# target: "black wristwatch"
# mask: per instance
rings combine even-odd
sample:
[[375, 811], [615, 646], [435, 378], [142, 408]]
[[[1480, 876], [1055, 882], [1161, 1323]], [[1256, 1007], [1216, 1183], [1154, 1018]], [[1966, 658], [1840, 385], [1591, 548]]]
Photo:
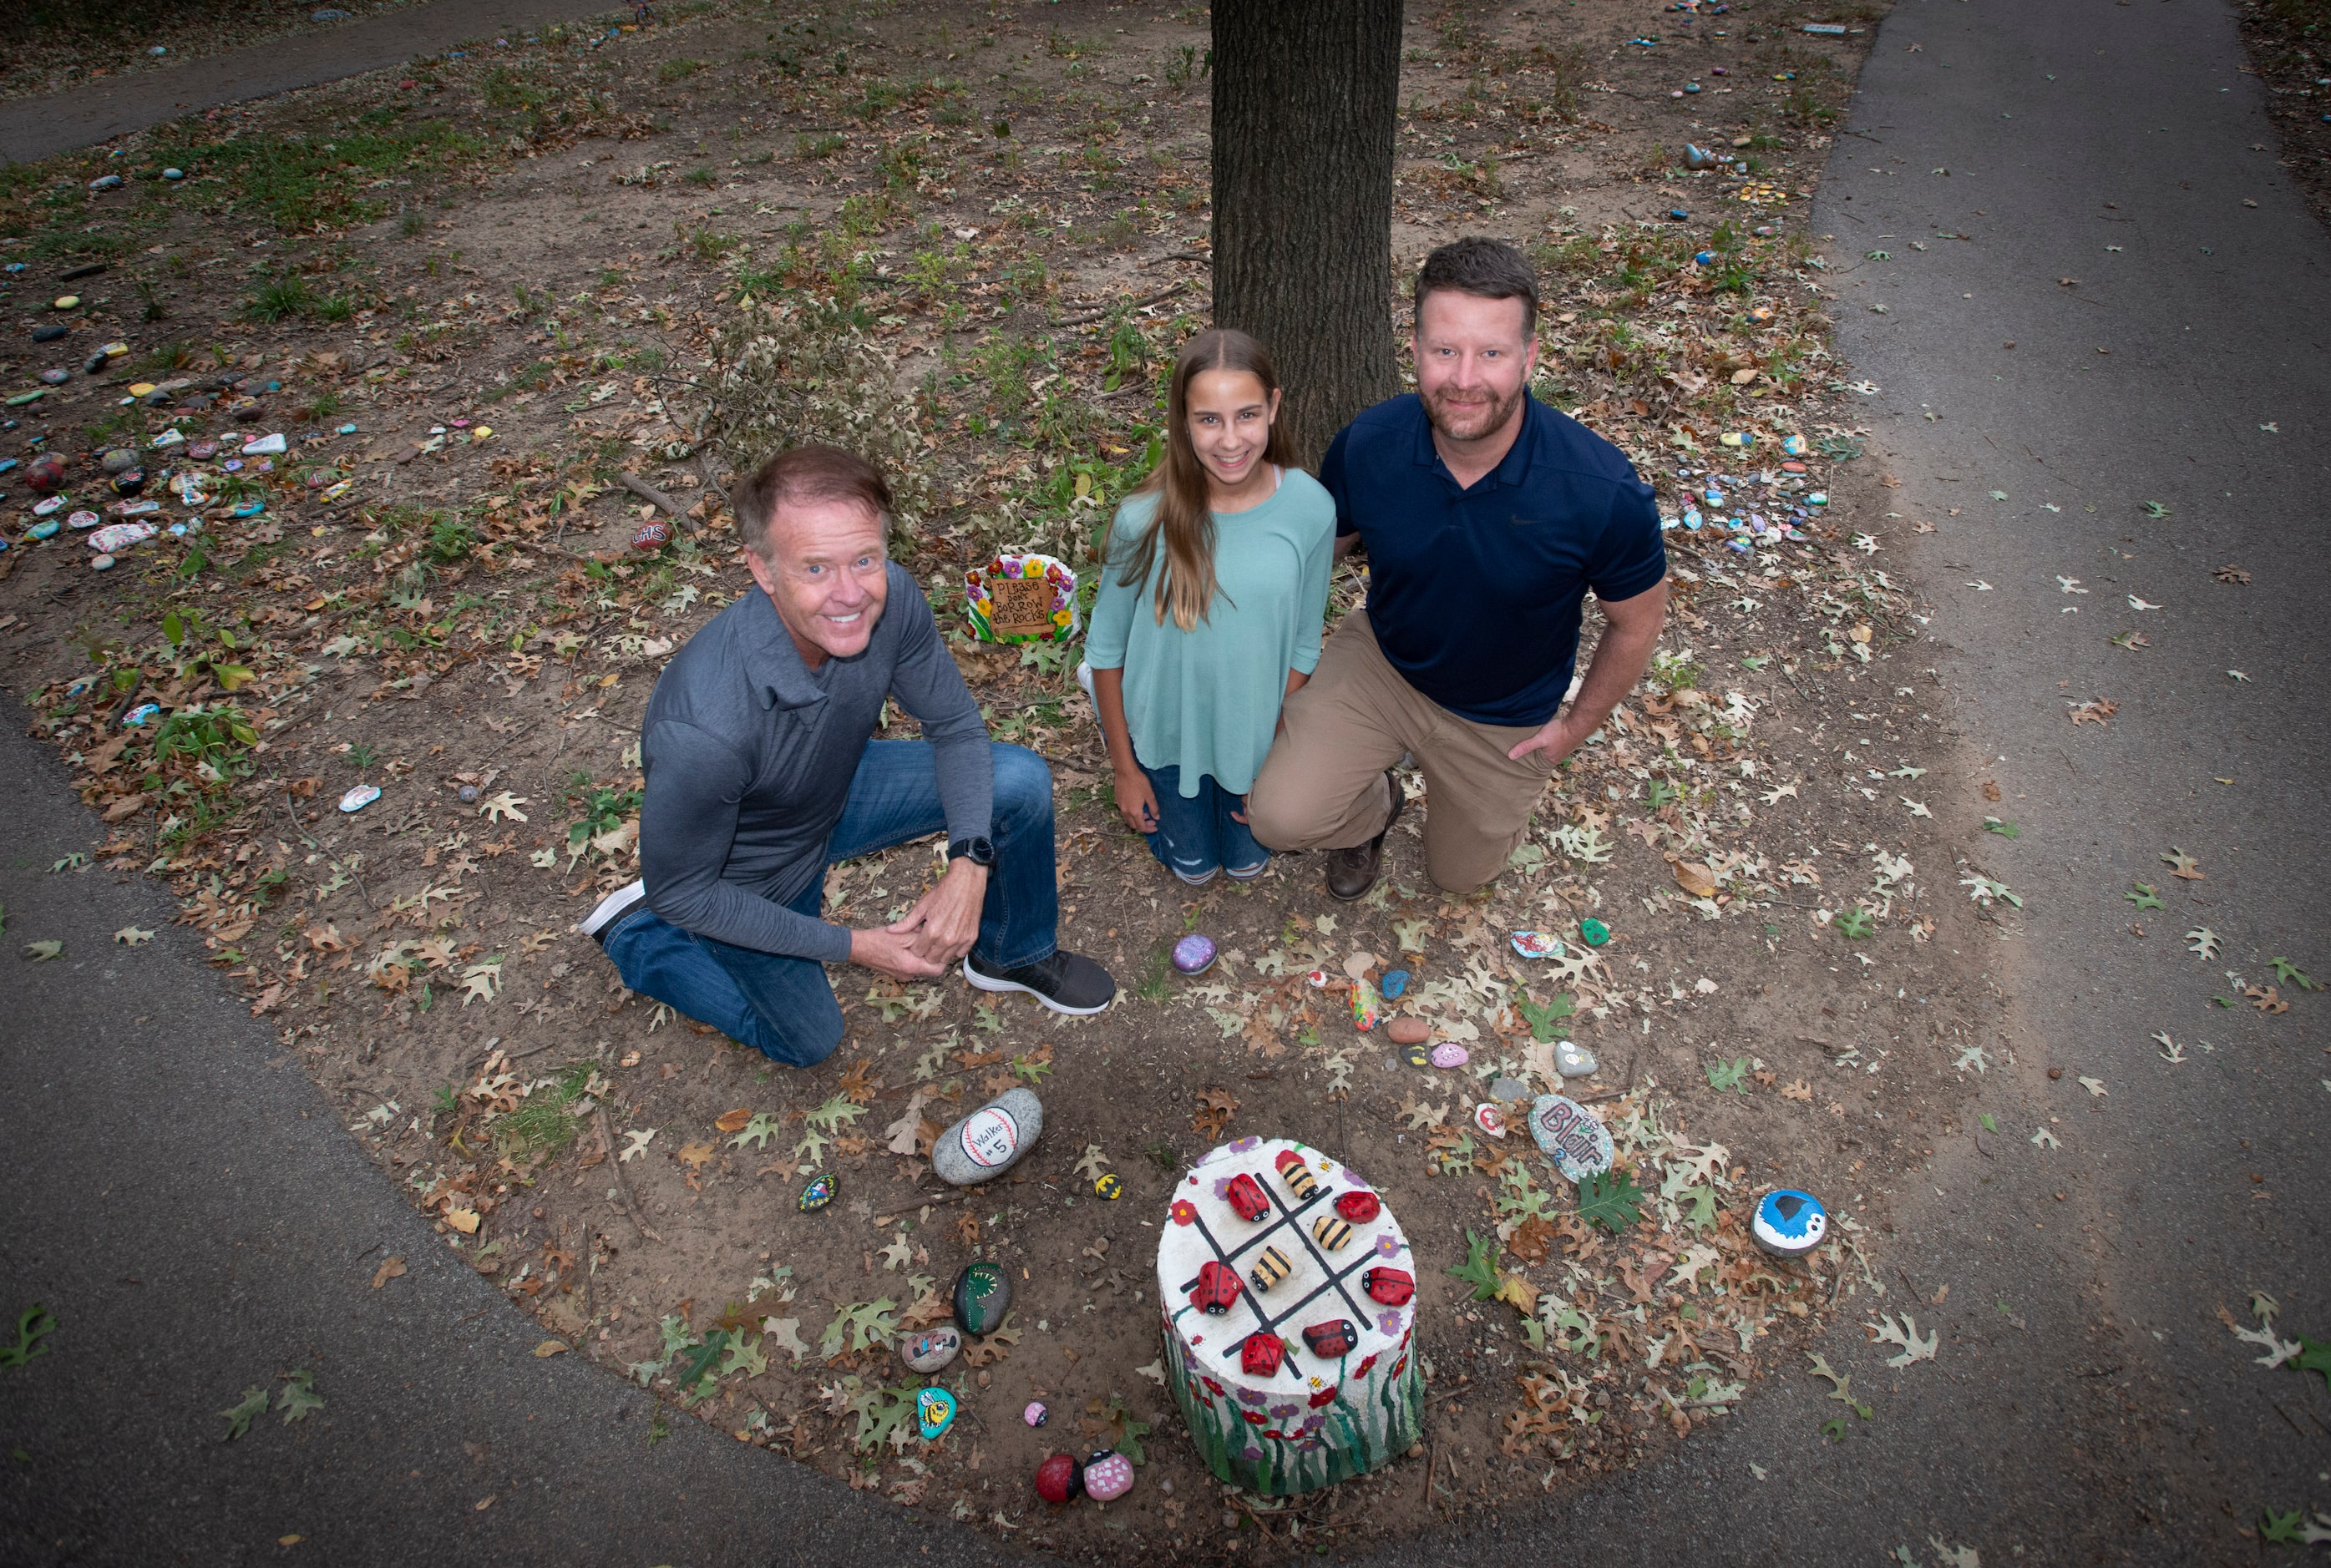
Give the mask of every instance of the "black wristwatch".
[[950, 861], [959, 858], [969, 860], [975, 866], [989, 868], [994, 864], [996, 857], [994, 848], [991, 841], [983, 835], [949, 841], [946, 855]]

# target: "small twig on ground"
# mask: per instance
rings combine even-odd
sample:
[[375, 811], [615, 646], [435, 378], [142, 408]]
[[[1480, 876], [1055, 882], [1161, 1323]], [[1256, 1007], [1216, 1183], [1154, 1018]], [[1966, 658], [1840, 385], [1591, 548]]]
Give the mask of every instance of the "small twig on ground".
[[920, 1195], [906, 1208], [873, 1217], [871, 1224], [880, 1226], [915, 1212], [921, 1208], [940, 1206], [956, 1202], [969, 1195], [970, 1189], [961, 1189], [947, 1193], [924, 1196]]
[[1158, 302], [1181, 290], [1186, 280], [1177, 280], [1166, 288], [1156, 292], [1136, 299], [1115, 302], [1099, 309], [1064, 317], [1053, 324], [1056, 328], [1087, 324], [1102, 319], [1118, 309], [1136, 309]]
[[604, 1106], [594, 1107], [594, 1122], [603, 1145], [610, 1152], [610, 1171], [629, 1218], [636, 1230], [645, 1240], [661, 1243], [661, 1239], [648, 1224], [621, 1166], [617, 1147]]
[[1186, 251], [1168, 252], [1141, 263], [1143, 267], [1153, 266], [1166, 261], [1185, 261], [1211, 266], [1213, 258], [1204, 253]]
[[653, 504], [674, 522], [692, 532], [700, 526], [686, 517], [686, 510], [670, 495], [627, 472], [619, 471], [615, 476], [621, 486]]

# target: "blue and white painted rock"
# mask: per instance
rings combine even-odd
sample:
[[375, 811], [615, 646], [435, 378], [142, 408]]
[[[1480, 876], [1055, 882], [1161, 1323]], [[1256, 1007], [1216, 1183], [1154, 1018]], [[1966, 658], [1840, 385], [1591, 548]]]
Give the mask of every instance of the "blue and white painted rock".
[[964, 1333], [983, 1336], [1001, 1326], [1010, 1307], [1013, 1292], [1008, 1274], [997, 1265], [985, 1260], [966, 1264], [956, 1276], [951, 1293], [954, 1322]]
[[1378, 984], [1379, 993], [1385, 1002], [1396, 1000], [1403, 996], [1411, 978], [1410, 972], [1403, 969], [1397, 969], [1385, 974]]
[[1822, 1204], [1809, 1193], [1798, 1190], [1777, 1189], [1760, 1199], [1752, 1221], [1752, 1233], [1757, 1243], [1768, 1251], [1780, 1256], [1798, 1256], [1812, 1251], [1827, 1237], [1827, 1216]]
[[956, 1402], [953, 1394], [944, 1388], [926, 1388], [918, 1394], [917, 1411], [918, 1435], [927, 1442], [937, 1440], [949, 1430], [956, 1415]]
[[1526, 958], [1543, 959], [1565, 956], [1565, 948], [1560, 940], [1547, 934], [1531, 931], [1516, 931], [1509, 937], [1509, 944], [1517, 954]]
[[935, 1143], [931, 1162], [936, 1174], [953, 1185], [966, 1186], [991, 1181], [1005, 1173], [1023, 1157], [1041, 1135], [1044, 1117], [1040, 1100], [1026, 1087], [1014, 1087], [947, 1129]]
[[378, 800], [382, 793], [376, 785], [360, 784], [347, 791], [340, 799], [338, 809], [344, 813], [353, 814]]
[[1592, 1113], [1564, 1095], [1541, 1095], [1533, 1103], [1529, 1125], [1533, 1136], [1567, 1180], [1579, 1183], [1588, 1175], [1608, 1172], [1615, 1159], [1615, 1147], [1608, 1132]]
[[963, 1341], [962, 1332], [951, 1326], [941, 1326], [906, 1335], [900, 1340], [899, 1347], [901, 1359], [909, 1369], [918, 1373], [928, 1374], [941, 1371], [954, 1360], [960, 1352]]
[[797, 1202], [798, 1211], [805, 1213], [820, 1211], [830, 1205], [835, 1197], [838, 1188], [836, 1179], [830, 1172], [814, 1175], [803, 1190]]

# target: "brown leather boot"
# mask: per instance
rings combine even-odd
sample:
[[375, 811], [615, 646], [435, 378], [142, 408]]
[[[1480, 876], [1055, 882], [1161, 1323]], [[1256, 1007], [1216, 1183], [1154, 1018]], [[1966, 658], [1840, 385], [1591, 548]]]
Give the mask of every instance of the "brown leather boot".
[[1394, 769], [1387, 769], [1384, 775], [1391, 795], [1390, 815], [1384, 828], [1364, 845], [1327, 851], [1326, 876], [1327, 890], [1333, 898], [1344, 901], [1356, 900], [1370, 891], [1380, 875], [1384, 838], [1404, 810], [1405, 795]]

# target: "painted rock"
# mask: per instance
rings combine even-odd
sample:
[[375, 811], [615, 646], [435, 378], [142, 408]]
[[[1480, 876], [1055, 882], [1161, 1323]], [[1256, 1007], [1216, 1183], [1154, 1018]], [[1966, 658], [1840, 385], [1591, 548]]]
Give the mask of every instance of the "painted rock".
[[1045, 1425], [1049, 1419], [1049, 1411], [1042, 1402], [1032, 1401], [1023, 1408], [1023, 1418], [1024, 1423], [1031, 1428], [1040, 1428]]
[[62, 367], [51, 367], [39, 373], [39, 380], [49, 385], [63, 385], [70, 378], [70, 371]]
[[1365, 979], [1351, 983], [1351, 1012], [1356, 1028], [1363, 1031], [1373, 1031], [1382, 1015], [1382, 999], [1375, 987]]
[[383, 793], [376, 785], [360, 784], [345, 792], [338, 803], [339, 812], [352, 814], [376, 802]]
[[1801, 459], [1806, 454], [1807, 445], [1803, 437], [1795, 434], [1783, 438], [1781, 444], [1783, 451], [1789, 457]]
[[1451, 1069], [1466, 1065], [1470, 1060], [1470, 1051], [1463, 1046], [1452, 1041], [1444, 1041], [1434, 1046], [1429, 1053], [1429, 1059], [1434, 1069]]
[[52, 308], [60, 311], [70, 311], [78, 309], [82, 301], [78, 295], [67, 294], [57, 298], [52, 302]]
[[91, 558], [90, 565], [93, 570], [103, 572], [112, 570], [116, 564], [116, 557], [109, 554], [100, 554]]
[[1269, 1201], [1260, 1184], [1251, 1174], [1240, 1173], [1226, 1184], [1224, 1198], [1239, 1217], [1251, 1222], [1259, 1221], [1266, 1216], [1270, 1210]]
[[220, 444], [214, 440], [205, 437], [189, 442], [186, 450], [186, 455], [190, 459], [201, 461], [207, 461], [216, 457]]
[[1276, 1374], [1284, 1358], [1285, 1345], [1276, 1335], [1259, 1331], [1251, 1335], [1242, 1342], [1240, 1353], [1240, 1367], [1249, 1377], [1268, 1378]]
[[1375, 1220], [1381, 1212], [1381, 1201], [1373, 1192], [1353, 1191], [1340, 1194], [1333, 1204], [1338, 1215], [1355, 1223], [1365, 1223]]
[[1616, 1155], [1610, 1134], [1591, 1112], [1565, 1096], [1547, 1094], [1534, 1100], [1529, 1122], [1533, 1136], [1566, 1179], [1578, 1183], [1587, 1175], [1608, 1172]]
[[243, 456], [271, 455], [283, 454], [287, 450], [287, 440], [283, 434], [279, 432], [264, 435], [245, 442], [242, 448]]
[[944, 1388], [926, 1388], [918, 1394], [916, 1405], [918, 1434], [927, 1442], [935, 1441], [943, 1437], [952, 1425], [956, 1414], [956, 1402], [953, 1394]]
[[1484, 1103], [1477, 1105], [1474, 1117], [1477, 1126], [1492, 1138], [1503, 1138], [1507, 1133], [1507, 1123], [1503, 1113], [1494, 1105]]
[[1770, 1252], [1782, 1256], [1797, 1256], [1811, 1251], [1826, 1238], [1827, 1218], [1822, 1205], [1809, 1193], [1797, 1190], [1781, 1189], [1770, 1193], [1759, 1201], [1752, 1221], [1752, 1234], [1758, 1244]]
[[1403, 994], [1411, 978], [1410, 972], [1402, 969], [1392, 971], [1384, 974], [1378, 984], [1379, 993], [1385, 1001], [1398, 1000]]
[[645, 520], [634, 532], [632, 540], [633, 548], [642, 551], [651, 551], [661, 548], [671, 540], [671, 529], [669, 524], [661, 518]]
[[1266, 1246], [1260, 1252], [1247, 1274], [1258, 1294], [1264, 1294], [1287, 1278], [1291, 1270], [1291, 1265], [1285, 1253], [1276, 1247]]
[[123, 718], [124, 727], [141, 727], [158, 715], [161, 711], [159, 704], [148, 703], [140, 705]]
[[1080, 1466], [1071, 1454], [1055, 1453], [1045, 1459], [1037, 1468], [1034, 1484], [1038, 1494], [1045, 1502], [1062, 1506], [1084, 1494], [1085, 1487]]
[[1291, 1148], [1281, 1151], [1275, 1162], [1275, 1166], [1281, 1179], [1299, 1202], [1308, 1202], [1318, 1191], [1318, 1181], [1300, 1154]]
[[61, 525], [54, 518], [34, 523], [27, 531], [26, 537], [35, 540], [45, 540], [60, 532]]
[[1203, 935], [1193, 933], [1179, 938], [1172, 951], [1172, 961], [1175, 968], [1183, 974], [1193, 975], [1201, 974], [1211, 968], [1216, 960], [1216, 947], [1212, 939]]
[[130, 546], [153, 537], [158, 531], [154, 525], [139, 522], [126, 522], [110, 525], [98, 529], [89, 535], [86, 541], [92, 549], [108, 554], [117, 554]]
[[117, 495], [127, 497], [135, 495], [143, 489], [146, 482], [146, 476], [143, 469], [134, 467], [111, 475], [110, 487]]
[[1123, 1495], [1131, 1487], [1134, 1478], [1133, 1466], [1126, 1457], [1110, 1450], [1101, 1450], [1090, 1457], [1083, 1467], [1083, 1481], [1085, 1491], [1098, 1502], [1107, 1502]]
[[934, 1172], [949, 1183], [962, 1187], [983, 1183], [1002, 1175], [1023, 1158], [1041, 1136], [1044, 1117], [1039, 1098], [1025, 1087], [1014, 1087], [949, 1127], [935, 1143], [932, 1158]]
[[1331, 1252], [1340, 1250], [1349, 1243], [1353, 1233], [1350, 1224], [1333, 1215], [1321, 1215], [1314, 1221], [1311, 1228], [1314, 1238], [1323, 1250]]
[[956, 1275], [951, 1295], [955, 1325], [965, 1333], [982, 1336], [1000, 1326], [1010, 1308], [1013, 1292], [1008, 1274], [996, 1263], [978, 1261], [965, 1266]]
[[1115, 1173], [1105, 1173], [1095, 1180], [1094, 1186], [1096, 1196], [1104, 1201], [1115, 1201], [1123, 1195], [1123, 1184], [1121, 1180]]
[[952, 1326], [941, 1326], [902, 1337], [899, 1345], [900, 1358], [909, 1369], [918, 1373], [928, 1374], [938, 1372], [950, 1364], [961, 1351], [962, 1333]]
[[1307, 984], [1315, 989], [1325, 989], [1334, 983], [1334, 978], [1326, 969], [1316, 969], [1308, 973], [1306, 976]]
[[62, 324], [49, 324], [34, 328], [30, 337], [34, 343], [43, 343], [55, 340], [66, 336], [71, 328]]
[[1211, 1260], [1201, 1266], [1197, 1278], [1187, 1287], [1192, 1305], [1209, 1315], [1223, 1315], [1237, 1300], [1242, 1288], [1235, 1272], [1226, 1265], [1217, 1260]]
[[161, 170], [161, 177], [167, 181], [174, 183], [183, 180], [186, 176], [185, 170], [173, 166]]
[[54, 453], [44, 453], [32, 461], [27, 467], [24, 475], [25, 482], [36, 494], [48, 495], [59, 490], [65, 483], [65, 470], [63, 461]]
[[1333, 1360], [1348, 1353], [1356, 1342], [1356, 1334], [1353, 1324], [1347, 1319], [1337, 1319], [1308, 1326], [1301, 1331], [1304, 1341], [1314, 1355], [1322, 1359]]
[[802, 1191], [797, 1201], [797, 1211], [805, 1213], [820, 1211], [831, 1204], [838, 1192], [838, 1181], [832, 1173], [822, 1173], [813, 1176]]
[[1580, 922], [1581, 939], [1588, 947], [1599, 948], [1611, 941], [1612, 932], [1608, 926], [1597, 918], [1588, 917]]
[[82, 509], [74, 511], [69, 515], [66, 520], [69, 527], [76, 530], [84, 530], [97, 527], [101, 519], [96, 512]]
[[1596, 1055], [1567, 1040], [1556, 1041], [1553, 1054], [1557, 1072], [1564, 1078], [1584, 1077], [1594, 1072], [1598, 1064]]
[[1565, 949], [1560, 941], [1547, 934], [1531, 931], [1518, 931], [1511, 934], [1509, 943], [1515, 952], [1525, 958], [1544, 959], [1564, 956]]
[[35, 504], [32, 509], [35, 516], [46, 516], [57, 512], [68, 504], [67, 498], [59, 495], [50, 497]]
[[1392, 1019], [1387, 1026], [1388, 1038], [1396, 1045], [1423, 1044], [1429, 1040], [1431, 1031], [1429, 1023], [1424, 1019], [1403, 1016]]
[[1408, 1065], [1413, 1068], [1423, 1069], [1429, 1066], [1431, 1059], [1429, 1047], [1422, 1041], [1407, 1043], [1402, 1048], [1401, 1058]]
[[1401, 1269], [1380, 1266], [1369, 1269], [1363, 1277], [1363, 1288], [1371, 1298], [1382, 1305], [1395, 1307], [1406, 1305], [1414, 1296], [1413, 1276]]

